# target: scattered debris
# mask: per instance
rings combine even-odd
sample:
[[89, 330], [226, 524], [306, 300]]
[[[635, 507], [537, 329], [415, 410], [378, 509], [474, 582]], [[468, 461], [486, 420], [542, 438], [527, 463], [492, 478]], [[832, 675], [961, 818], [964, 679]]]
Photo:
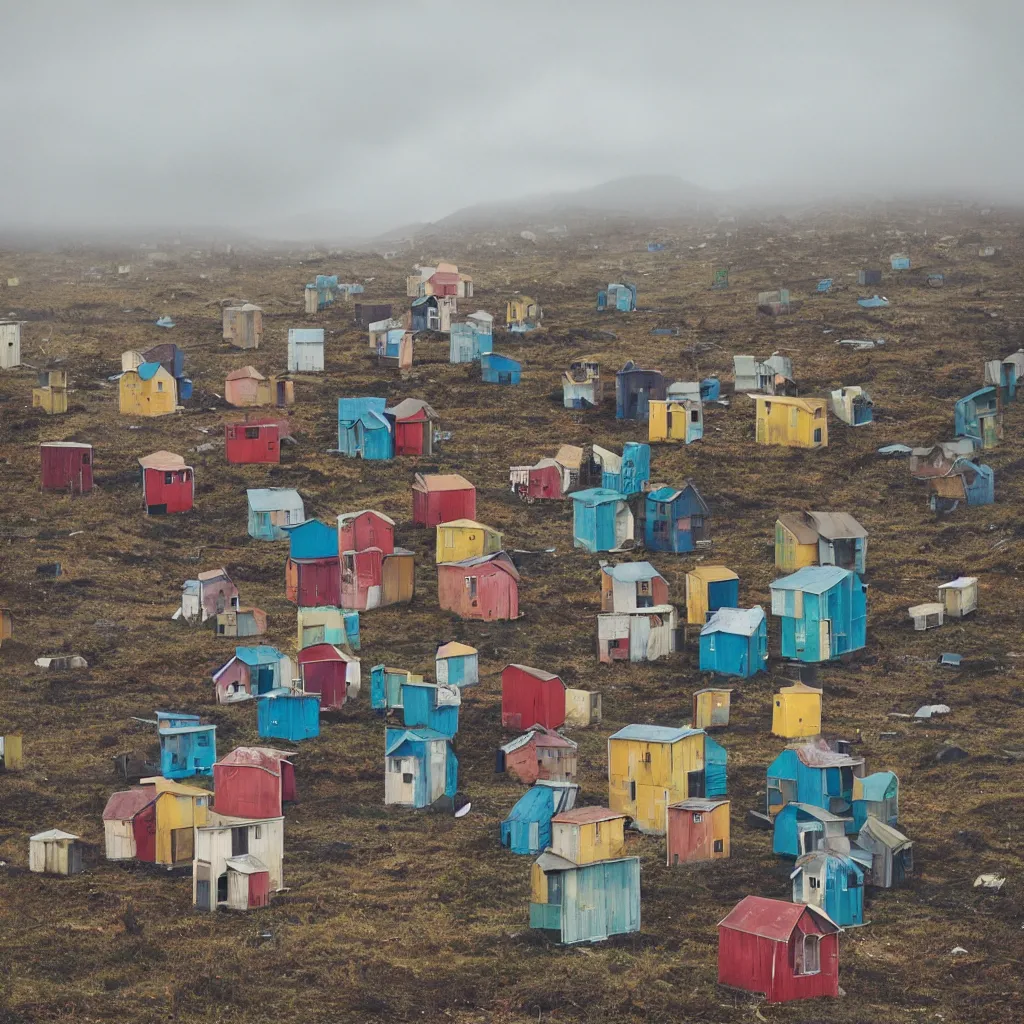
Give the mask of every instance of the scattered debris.
[[986, 873], [978, 876], [973, 883], [975, 888], [980, 887], [997, 891], [1001, 890], [1005, 883], [1006, 878], [992, 873]]
[[155, 322], [157, 327], [166, 328], [172, 328], [176, 326], [175, 322], [168, 316], [162, 316]]
[[940, 655], [938, 663], [943, 666], [954, 668], [961, 668], [962, 658], [961, 654], [947, 652]]
[[873, 349], [873, 348], [885, 345], [885, 339], [879, 339], [873, 340], [865, 339], [844, 339], [836, 341], [837, 344], [847, 346], [853, 349], [858, 350]]
[[71, 655], [69, 656], [50, 656], [37, 658], [34, 663], [38, 667], [49, 669], [55, 671], [65, 671], [78, 668], [87, 668], [88, 664], [85, 658], [77, 655]]
[[952, 956], [953, 955], [967, 954], [968, 951], [964, 948], [960, 946], [956, 946], [950, 951]]
[[913, 450], [910, 446], [897, 443], [895, 444], [887, 445], [877, 449], [877, 453], [884, 456], [895, 457], [905, 457], [910, 455]]
[[919, 719], [928, 719], [936, 715], [940, 715], [949, 714], [951, 710], [950, 707], [944, 704], [937, 704], [933, 705], [924, 705], [916, 711], [913, 717]]

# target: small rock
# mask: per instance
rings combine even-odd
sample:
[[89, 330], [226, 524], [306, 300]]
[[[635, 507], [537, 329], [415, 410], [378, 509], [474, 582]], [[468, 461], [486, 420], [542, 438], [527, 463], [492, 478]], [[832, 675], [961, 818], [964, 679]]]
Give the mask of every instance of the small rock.
[[966, 751], [956, 745], [944, 747], [935, 754], [935, 760], [939, 763], [953, 763], [962, 761], [966, 759], [970, 756]]

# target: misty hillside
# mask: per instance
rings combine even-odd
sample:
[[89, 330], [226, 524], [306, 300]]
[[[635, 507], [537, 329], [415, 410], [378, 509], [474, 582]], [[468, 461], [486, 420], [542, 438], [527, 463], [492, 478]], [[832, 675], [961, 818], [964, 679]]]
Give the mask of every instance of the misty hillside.
[[716, 205], [716, 194], [671, 175], [643, 175], [615, 179], [589, 188], [530, 196], [503, 202], [477, 204], [460, 209], [432, 225], [436, 229], [453, 229], [512, 226], [540, 221], [551, 221], [583, 215], [608, 214], [647, 217], [664, 217], [686, 213]]

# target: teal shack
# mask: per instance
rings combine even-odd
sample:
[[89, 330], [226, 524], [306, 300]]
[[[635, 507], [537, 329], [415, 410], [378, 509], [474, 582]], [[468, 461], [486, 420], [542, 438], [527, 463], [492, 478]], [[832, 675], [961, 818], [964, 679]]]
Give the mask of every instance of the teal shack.
[[866, 646], [867, 591], [859, 576], [852, 571], [835, 566], [805, 566], [794, 573], [771, 584], [772, 614], [781, 618], [781, 652], [783, 657], [810, 663], [825, 662]]
[[699, 640], [699, 670], [714, 672], [722, 675], [748, 678], [767, 668], [767, 626], [763, 609], [759, 605], [748, 609], [730, 608], [720, 608], [712, 613], [706, 624], [702, 627]]
[[592, 488], [569, 494], [573, 504], [573, 522], [574, 546], [592, 552], [623, 550], [634, 537], [634, 518], [626, 496], [619, 492], [604, 488]]
[[448, 738], [430, 729], [387, 728], [385, 736], [385, 805], [419, 809], [452, 802], [457, 789], [458, 761]]
[[517, 802], [500, 827], [501, 844], [513, 853], [523, 855], [536, 855], [551, 845], [552, 837], [551, 820], [556, 815], [574, 808], [580, 786], [570, 782], [538, 780]]
[[704, 738], [705, 778], [705, 797], [710, 798], [726, 797], [727, 793], [727, 750], [710, 736], [705, 734]]
[[257, 721], [259, 738], [282, 739], [295, 742], [320, 736], [320, 699], [318, 695], [297, 693], [286, 688], [279, 688], [261, 696], [257, 703]]
[[864, 775], [864, 759], [831, 750], [824, 741], [812, 741], [788, 747], [780, 753], [767, 769], [767, 814], [774, 817], [786, 805], [794, 802], [821, 808], [848, 819], [847, 832], [852, 831], [852, 808], [855, 779]]
[[199, 716], [187, 714], [156, 712], [160, 753], [160, 770], [163, 778], [176, 779], [198, 775], [213, 776], [213, 766], [216, 761], [216, 725], [201, 725]]
[[390, 460], [393, 456], [393, 424], [385, 415], [386, 399], [373, 397], [339, 398], [338, 403], [338, 451], [343, 455], [371, 460]]
[[883, 771], [854, 779], [853, 794], [853, 810], [854, 828], [858, 831], [862, 828], [868, 818], [873, 818], [893, 828], [899, 824], [899, 779], [892, 771]]
[[478, 653], [477, 648], [455, 641], [440, 645], [435, 656], [435, 678], [438, 683], [461, 688], [476, 685], [479, 681]]
[[533, 864], [531, 881], [530, 927], [548, 933], [553, 940], [566, 945], [600, 942], [616, 935], [638, 932], [640, 928], [640, 861], [638, 857], [617, 858], [579, 865], [547, 849]]
[[284, 527], [301, 523], [306, 519], [303, 500], [296, 490], [288, 488], [247, 489], [248, 521], [248, 535], [254, 539], [272, 541], [281, 540], [287, 537]]
[[315, 519], [310, 519], [297, 525], [286, 527], [285, 532], [289, 540], [289, 557], [294, 560], [337, 558], [339, 554], [338, 532], [336, 528]]
[[786, 804], [774, 818], [772, 852], [779, 856], [796, 858], [819, 850], [830, 840], [842, 840], [847, 834], [849, 819], [813, 805], [796, 802]]
[[[864, 881], [864, 865], [870, 868], [871, 855], [851, 854], [822, 849], [799, 858], [790, 877], [792, 881], [793, 902], [806, 904], [823, 910], [835, 924], [845, 927], [863, 924]], [[863, 867], [854, 857], [863, 859]]]
[[405, 684], [411, 681], [422, 681], [422, 677], [414, 675], [407, 670], [391, 668], [379, 663], [371, 668], [370, 689], [370, 704], [372, 709], [386, 711], [403, 708], [403, 692]]
[[461, 693], [456, 687], [409, 680], [402, 685], [402, 711], [404, 725], [409, 728], [428, 728], [450, 739], [458, 732]]
[[482, 382], [504, 385], [519, 385], [521, 377], [521, 364], [513, 359], [493, 352], [480, 354], [481, 374]]
[[650, 480], [651, 451], [648, 443], [636, 442], [628, 442], [623, 445], [622, 456], [596, 445], [592, 448], [594, 460], [601, 466], [601, 487], [608, 490], [616, 491], [627, 496], [641, 493]]

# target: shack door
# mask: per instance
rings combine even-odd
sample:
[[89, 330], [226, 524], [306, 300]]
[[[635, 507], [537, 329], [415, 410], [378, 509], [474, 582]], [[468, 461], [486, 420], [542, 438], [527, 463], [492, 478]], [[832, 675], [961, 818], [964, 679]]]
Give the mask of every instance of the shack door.
[[706, 794], [706, 782], [705, 771], [701, 770], [699, 771], [692, 771], [687, 773], [687, 799], [700, 798], [704, 798]]
[[262, 664], [256, 666], [252, 671], [255, 678], [255, 690], [256, 694], [262, 694], [274, 688], [275, 683], [274, 674], [274, 666]]
[[832, 654], [831, 625], [831, 621], [827, 619], [822, 619], [819, 624], [819, 657], [823, 660], [830, 658]]
[[996, 420], [995, 416], [986, 416], [981, 418], [983, 448], [992, 448], [996, 446], [998, 441], [997, 432]]
[[629, 644], [629, 656], [631, 662], [640, 662], [646, 660], [647, 656], [651, 627], [650, 619], [645, 615], [630, 616], [631, 626]]
[[193, 827], [171, 829], [171, 860], [174, 865], [192, 861], [194, 854], [193, 835]]

